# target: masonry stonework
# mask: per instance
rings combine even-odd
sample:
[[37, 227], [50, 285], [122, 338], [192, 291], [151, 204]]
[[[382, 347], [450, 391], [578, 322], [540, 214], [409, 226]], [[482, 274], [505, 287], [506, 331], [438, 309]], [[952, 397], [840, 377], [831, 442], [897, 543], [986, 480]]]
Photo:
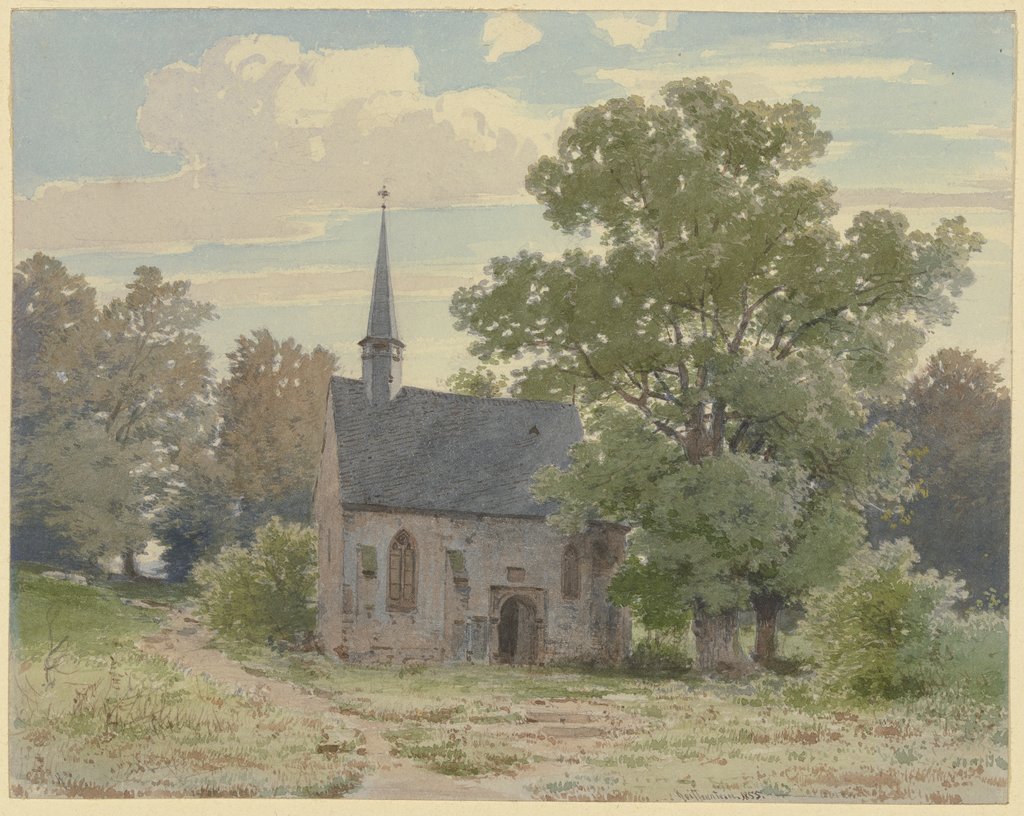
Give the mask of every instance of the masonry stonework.
[[573, 659], [615, 664], [627, 655], [631, 637], [629, 613], [608, 602], [608, 585], [625, 556], [625, 529], [612, 525], [592, 525], [586, 532], [567, 536], [546, 523], [557, 506], [539, 503], [530, 492], [530, 482], [541, 467], [566, 467], [571, 446], [583, 437], [576, 407], [544, 401], [479, 398], [403, 386], [400, 375], [404, 344], [398, 337], [388, 259], [386, 221], [383, 213], [367, 335], [362, 342], [363, 379], [331, 378], [318, 479], [314, 491], [314, 514], [319, 533], [317, 634], [325, 651], [343, 661], [394, 664], [429, 662], [540, 663]]
[[[347, 661], [379, 663], [438, 662], [546, 662], [577, 659], [607, 663], [619, 662], [625, 655], [630, 635], [629, 614], [607, 602], [607, 590], [613, 567], [623, 556], [623, 531], [610, 526], [567, 538], [540, 520], [519, 518], [457, 517], [438, 513], [374, 511], [345, 511], [341, 521], [343, 557], [321, 558], [319, 629], [325, 648]], [[417, 557], [415, 609], [404, 611], [388, 610], [388, 547], [402, 529], [414, 539]], [[536, 642], [532, 653], [517, 661], [514, 654], [502, 653], [499, 634], [502, 607], [521, 598], [533, 607]], [[562, 549], [571, 542], [580, 555], [580, 592], [576, 599], [562, 598]], [[364, 563], [376, 563], [376, 570], [364, 570]], [[351, 609], [346, 609], [345, 598], [351, 598]], [[324, 536], [330, 524], [320, 527]]]

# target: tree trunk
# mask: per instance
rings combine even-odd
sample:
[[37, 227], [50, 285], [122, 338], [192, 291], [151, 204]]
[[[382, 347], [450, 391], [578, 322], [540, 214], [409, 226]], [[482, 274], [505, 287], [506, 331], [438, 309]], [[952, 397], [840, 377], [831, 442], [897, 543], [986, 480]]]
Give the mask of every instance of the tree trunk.
[[706, 457], [719, 455], [724, 450], [725, 432], [725, 407], [718, 403], [698, 402], [691, 412], [683, 447], [689, 462], [694, 465], [698, 464]]
[[138, 577], [138, 572], [134, 550], [127, 548], [121, 554], [123, 574], [128, 577], [133, 578]]
[[745, 671], [749, 662], [740, 649], [738, 634], [738, 619], [736, 610], [731, 610], [712, 615], [700, 605], [694, 611], [692, 627], [696, 645], [696, 669], [700, 673]]
[[753, 659], [762, 665], [775, 659], [777, 655], [777, 623], [778, 615], [784, 606], [784, 599], [778, 594], [771, 592], [753, 594], [752, 601], [756, 615], [756, 633]]

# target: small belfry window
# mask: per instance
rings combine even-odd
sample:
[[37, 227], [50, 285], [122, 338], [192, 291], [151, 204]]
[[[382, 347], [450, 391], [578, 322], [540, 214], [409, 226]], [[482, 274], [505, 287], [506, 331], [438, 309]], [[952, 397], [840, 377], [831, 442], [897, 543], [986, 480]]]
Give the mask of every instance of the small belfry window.
[[388, 591], [388, 609], [403, 611], [416, 608], [416, 559], [415, 544], [410, 534], [402, 530], [392, 539], [389, 550]]
[[568, 545], [563, 552], [562, 561], [562, 594], [564, 599], [578, 599], [580, 592], [580, 569], [578, 552], [574, 546]]

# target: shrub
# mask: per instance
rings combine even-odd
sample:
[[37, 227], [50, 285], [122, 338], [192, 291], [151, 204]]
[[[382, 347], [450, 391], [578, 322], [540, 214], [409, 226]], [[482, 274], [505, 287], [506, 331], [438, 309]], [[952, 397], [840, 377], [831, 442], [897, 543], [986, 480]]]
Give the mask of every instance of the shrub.
[[679, 589], [688, 576], [688, 568], [679, 566], [667, 568], [646, 561], [635, 555], [630, 555], [613, 577], [609, 590], [609, 598], [614, 604], [630, 608], [635, 622], [650, 632], [662, 632], [677, 636], [688, 633], [692, 616]]
[[630, 673], [644, 678], [663, 677], [677, 677], [688, 672], [692, 666], [692, 660], [681, 645], [667, 640], [647, 639], [637, 643], [627, 661], [627, 667]]
[[941, 658], [936, 665], [942, 685], [981, 703], [1006, 705], [1008, 690], [1009, 638], [1008, 618], [1004, 610], [980, 610], [974, 609], [961, 616], [951, 616], [943, 622], [940, 631]]
[[955, 621], [954, 605], [965, 597], [962, 582], [941, 576], [933, 570], [924, 573], [913, 571], [919, 557], [906, 538], [893, 542], [884, 542], [876, 549], [865, 545], [840, 570], [838, 584], [832, 589], [813, 592], [806, 603], [807, 614], [803, 625], [820, 664], [819, 678], [828, 690], [865, 701], [884, 700], [921, 696], [944, 684], [943, 663], [949, 663], [949, 655], [943, 652], [943, 639], [949, 637]]
[[276, 518], [257, 530], [252, 548], [233, 546], [222, 550], [213, 561], [201, 563], [193, 569], [193, 578], [200, 590], [200, 610], [212, 626], [222, 633], [237, 639], [260, 643], [307, 634], [313, 629], [315, 618], [315, 598], [317, 534], [314, 530], [295, 524], [284, 524]]

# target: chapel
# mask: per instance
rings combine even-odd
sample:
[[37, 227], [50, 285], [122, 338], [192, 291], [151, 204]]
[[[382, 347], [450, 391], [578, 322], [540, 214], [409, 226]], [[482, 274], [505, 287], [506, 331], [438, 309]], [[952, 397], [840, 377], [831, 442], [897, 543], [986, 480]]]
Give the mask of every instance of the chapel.
[[314, 495], [314, 517], [319, 531], [317, 637], [325, 651], [346, 662], [395, 664], [453, 662], [535, 664], [577, 659], [612, 664], [627, 656], [632, 630], [628, 612], [607, 600], [608, 583], [625, 556], [625, 528], [597, 523], [581, 533], [566, 535], [545, 522], [557, 507], [536, 501], [529, 490], [534, 473], [547, 466], [567, 467], [569, 448], [583, 436], [576, 406], [544, 401], [467, 396], [402, 385], [404, 346], [398, 331], [390, 267], [385, 203], [382, 207], [379, 242], [366, 335], [361, 341], [362, 379], [333, 377], [330, 384], [321, 457]]

